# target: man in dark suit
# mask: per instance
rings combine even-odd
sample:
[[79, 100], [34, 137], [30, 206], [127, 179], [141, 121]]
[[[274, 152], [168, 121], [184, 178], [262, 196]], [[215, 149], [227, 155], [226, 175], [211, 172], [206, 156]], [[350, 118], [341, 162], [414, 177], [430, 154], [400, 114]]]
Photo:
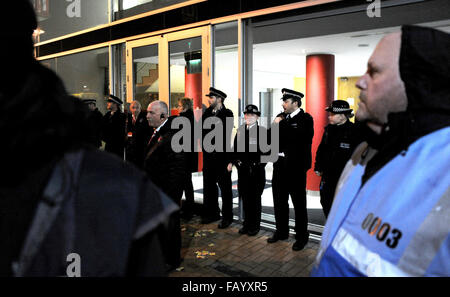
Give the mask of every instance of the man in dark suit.
[[[203, 212], [202, 223], [207, 224], [216, 221], [220, 219], [220, 210], [218, 202], [218, 191], [217, 184], [219, 185], [222, 197], [222, 220], [218, 227], [222, 229], [227, 227], [231, 224], [233, 219], [232, 206], [232, 192], [231, 173], [226, 169], [232, 157], [231, 148], [231, 137], [232, 127], [226, 127], [227, 119], [229, 123], [233, 123], [233, 112], [225, 107], [223, 102], [227, 95], [223, 92], [212, 87], [207, 95], [210, 106], [205, 111], [202, 118], [203, 125], [212, 127], [203, 129], [203, 175], [204, 197], [203, 204], [204, 210]], [[212, 131], [218, 129], [222, 129], [221, 139], [211, 138]]]
[[103, 139], [105, 142], [105, 151], [113, 153], [117, 155], [122, 159], [124, 158], [125, 134], [125, 114], [120, 110], [123, 103], [121, 99], [113, 95], [109, 95], [109, 99], [107, 101], [107, 106], [108, 112], [104, 115], [103, 120]]
[[[183, 184], [185, 176], [185, 154], [182, 152], [175, 152], [172, 148], [171, 144], [173, 136], [177, 132], [171, 128], [172, 117], [168, 118], [168, 108], [167, 104], [161, 101], [155, 101], [149, 104], [147, 111], [147, 119], [150, 127], [155, 129], [148, 143], [144, 164], [144, 168], [151, 180], [179, 206], [180, 205], [183, 191]], [[181, 257], [180, 253], [181, 247], [181, 236], [180, 217], [179, 210], [170, 217], [166, 251], [166, 259], [169, 271], [177, 268], [181, 262]]]
[[290, 194], [294, 206], [295, 214], [295, 221], [296, 241], [292, 248], [297, 251], [303, 249], [309, 238], [309, 233], [307, 229], [308, 220], [307, 216], [306, 195], [306, 172], [311, 166], [311, 145], [314, 132], [313, 127], [313, 118], [301, 109], [301, 99], [305, 96], [301, 93], [293, 90], [283, 88], [282, 91], [283, 95], [282, 99], [284, 112], [277, 115], [274, 121], [274, 125], [279, 124], [280, 142], [280, 151], [278, 160], [274, 164], [272, 186], [276, 226], [276, 230], [272, 237], [268, 239], [269, 244], [289, 237], [289, 206], [288, 202]]
[[152, 134], [152, 128], [150, 127], [146, 118], [146, 111], [141, 110], [141, 103], [138, 101], [133, 101], [130, 105], [130, 111], [131, 112], [127, 113], [126, 122], [127, 137], [126, 146], [126, 160], [134, 164], [140, 168], [144, 167], [143, 166], [144, 156], [146, 147], [150, 137]]

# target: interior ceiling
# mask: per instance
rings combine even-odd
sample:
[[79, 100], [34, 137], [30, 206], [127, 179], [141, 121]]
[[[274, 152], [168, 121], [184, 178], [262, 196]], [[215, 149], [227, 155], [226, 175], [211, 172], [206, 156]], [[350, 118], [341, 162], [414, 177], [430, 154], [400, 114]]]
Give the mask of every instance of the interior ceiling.
[[[306, 69], [306, 55], [322, 53], [335, 55], [335, 68], [336, 76], [360, 76], [365, 72], [367, 61], [378, 43], [383, 36], [393, 32], [399, 31], [401, 27], [391, 27], [380, 29], [351, 32], [341, 34], [281, 41], [269, 43], [254, 44], [253, 49], [253, 69], [256, 71], [281, 73], [304, 77]], [[450, 20], [421, 24], [419, 25], [433, 27], [445, 32], [450, 33]]]
[[[365, 72], [367, 61], [381, 38], [387, 34], [400, 30], [400, 27], [389, 27], [380, 29], [350, 32], [346, 33], [315, 37], [289, 40], [256, 44], [253, 45], [253, 71], [278, 73], [287, 74], [301, 77], [305, 77], [306, 67], [306, 56], [312, 54], [325, 53], [335, 55], [335, 72], [337, 77], [344, 76], [360, 76]], [[421, 24], [419, 25], [433, 27], [446, 32], [450, 34], [450, 20]], [[184, 55], [171, 55], [171, 65], [185, 65]], [[134, 59], [137, 62], [157, 63], [157, 57]]]

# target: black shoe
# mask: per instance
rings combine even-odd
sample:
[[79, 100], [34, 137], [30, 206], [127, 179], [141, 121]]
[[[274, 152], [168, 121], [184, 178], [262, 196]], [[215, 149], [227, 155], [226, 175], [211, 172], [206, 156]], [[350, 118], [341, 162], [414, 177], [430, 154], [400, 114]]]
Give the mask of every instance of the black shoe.
[[269, 243], [274, 243], [278, 241], [279, 240], [283, 240], [288, 239], [289, 235], [280, 235], [280, 234], [276, 232], [266, 241]]
[[168, 273], [172, 272], [181, 266], [181, 264], [184, 259], [182, 258], [180, 258], [179, 261], [174, 262], [176, 263], [167, 263], [165, 264], [166, 272]]
[[260, 230], [258, 229], [254, 230], [252, 230], [247, 232], [248, 236], [254, 236], [258, 234]]
[[218, 226], [219, 229], [224, 229], [230, 226], [232, 222], [231, 220], [225, 220], [225, 219], [221, 221]]
[[304, 249], [305, 245], [306, 247], [307, 241], [300, 241], [298, 240], [293, 244], [292, 249], [292, 250], [296, 251], [300, 251], [300, 250]]
[[238, 232], [240, 233], [238, 234], [247, 234], [248, 233], [248, 229], [245, 227], [241, 227], [243, 228], [240, 228]]
[[203, 218], [202, 217], [201, 224], [209, 224], [213, 222], [218, 221], [220, 218], [220, 216], [216, 217], [212, 217], [214, 218], [207, 217]]

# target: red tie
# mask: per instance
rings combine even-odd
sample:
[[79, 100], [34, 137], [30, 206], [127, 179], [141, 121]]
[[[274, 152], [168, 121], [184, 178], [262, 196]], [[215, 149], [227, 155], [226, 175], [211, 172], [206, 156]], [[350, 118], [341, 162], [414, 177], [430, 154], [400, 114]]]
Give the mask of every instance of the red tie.
[[148, 143], [148, 146], [150, 146], [158, 131], [157, 132], [156, 128], [152, 135]]

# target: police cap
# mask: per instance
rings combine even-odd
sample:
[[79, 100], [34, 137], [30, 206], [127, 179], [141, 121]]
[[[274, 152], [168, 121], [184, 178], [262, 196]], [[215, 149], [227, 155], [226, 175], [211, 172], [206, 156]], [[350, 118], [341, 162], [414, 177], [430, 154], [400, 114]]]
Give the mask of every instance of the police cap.
[[213, 96], [222, 98], [223, 101], [227, 96], [225, 93], [215, 88], [211, 87], [210, 86], [209, 91], [210, 91], [208, 95], [207, 93], [206, 96], [211, 97]]
[[115, 104], [122, 105], [123, 103], [123, 101], [119, 98], [118, 97], [111, 94], [109, 95], [109, 99], [106, 101], [110, 102], [117, 103]]
[[257, 106], [252, 104], [250, 104], [246, 106], [244, 112], [242, 113], [247, 114], [254, 114], [258, 116], [260, 116], [260, 111], [259, 111]]
[[284, 101], [288, 99], [292, 99], [293, 101], [297, 101], [300, 103], [302, 98], [304, 97], [304, 94], [300, 92], [285, 88], [284, 89], [283, 87], [282, 92], [283, 95], [281, 99]]

